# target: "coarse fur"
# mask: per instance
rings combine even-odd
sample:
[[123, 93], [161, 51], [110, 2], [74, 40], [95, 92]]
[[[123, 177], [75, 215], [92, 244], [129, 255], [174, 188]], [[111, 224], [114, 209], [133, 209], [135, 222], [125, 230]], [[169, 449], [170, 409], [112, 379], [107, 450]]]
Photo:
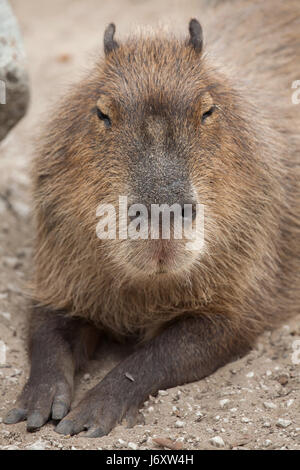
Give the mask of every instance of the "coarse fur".
[[[189, 25], [189, 37], [180, 38], [169, 31], [141, 32], [121, 42], [115, 37], [115, 25], [108, 25], [104, 37], [105, 57], [99, 59], [92, 71], [60, 102], [43, 134], [33, 169], [36, 224], [35, 271], [31, 289], [32, 309], [30, 328], [30, 376], [14, 408], [4, 420], [9, 424], [26, 419], [29, 432], [38, 429], [51, 417], [59, 422], [56, 432], [67, 435], [87, 430], [90, 437], [102, 437], [125, 418], [130, 426], [137, 422], [140, 407], [149, 394], [184, 383], [199, 380], [250, 349], [259, 333], [300, 311], [300, 105], [296, 105], [293, 84], [299, 78], [300, 50], [300, 5], [298, 0], [275, 0], [257, 1], [238, 0], [216, 4], [213, 12], [203, 12], [204, 36], [199, 21], [192, 19]], [[204, 205], [204, 244], [191, 251], [187, 244], [195, 219], [191, 222], [182, 240], [171, 235], [169, 239], [99, 239], [96, 232], [99, 204], [112, 204], [119, 216], [119, 196], [127, 196], [129, 205], [179, 204], [181, 215], [186, 219], [184, 203]], [[111, 371], [70, 412], [75, 369], [85, 356], [96, 347], [99, 330], [123, 339], [133, 336], [139, 340], [137, 349]]]
[[[87, 78], [80, 83], [60, 105], [43, 139], [43, 146], [35, 162], [34, 172], [37, 225], [36, 273], [34, 299], [54, 309], [65, 309], [70, 314], [82, 316], [120, 335], [137, 333], [150, 337], [169, 320], [185, 314], [225, 315], [251, 339], [266, 326], [299, 310], [300, 302], [300, 254], [299, 231], [300, 209], [299, 138], [300, 118], [299, 107], [293, 105], [291, 84], [297, 77], [300, 56], [299, 37], [299, 6], [297, 2], [267, 2], [263, 3], [241, 2], [239, 12], [229, 18], [229, 13], [221, 11], [219, 39], [213, 43], [213, 58], [209, 52], [209, 43], [205, 47], [205, 52], [201, 57], [183, 41], [161, 30], [156, 36], [133, 36], [113, 52], [100, 60]], [[118, 195], [129, 195], [131, 165], [139, 165], [129, 161], [128, 152], [138, 151], [145, 169], [150, 155], [139, 148], [147, 106], [154, 106], [156, 115], [165, 112], [166, 102], [174, 136], [180, 141], [180, 151], [188, 162], [189, 175], [197, 192], [197, 200], [205, 205], [205, 252], [193, 257], [178, 253], [186, 259], [174, 274], [159, 276], [143, 271], [147, 260], [142, 261], [144, 240], [140, 243], [126, 240], [100, 241], [96, 235], [96, 208], [100, 202], [116, 203]], [[112, 128], [109, 132], [100, 125], [92, 111], [102, 93], [115, 103]], [[215, 121], [202, 130], [199, 124], [201, 94], [207, 89], [218, 109]], [[216, 43], [221, 46], [221, 60], [240, 71], [231, 75], [218, 64]], [[155, 129], [157, 148], [160, 144], [159, 129]], [[241, 13], [247, 21], [247, 25], [240, 20]], [[163, 122], [161, 134], [163, 139], [165, 130]]]

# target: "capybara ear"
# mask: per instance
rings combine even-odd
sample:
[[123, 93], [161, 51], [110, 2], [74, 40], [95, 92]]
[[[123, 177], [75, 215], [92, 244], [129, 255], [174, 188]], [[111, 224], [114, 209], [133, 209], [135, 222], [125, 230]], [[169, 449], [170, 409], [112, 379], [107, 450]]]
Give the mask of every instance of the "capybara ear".
[[104, 33], [104, 51], [106, 55], [107, 55], [119, 47], [119, 44], [114, 40], [114, 36], [116, 28], [114, 23], [110, 23], [107, 27]]
[[202, 50], [203, 44], [203, 33], [202, 28], [198, 20], [196, 19], [191, 19], [189, 23], [189, 28], [190, 38], [187, 44], [192, 45], [192, 46], [197, 54], [200, 54]]

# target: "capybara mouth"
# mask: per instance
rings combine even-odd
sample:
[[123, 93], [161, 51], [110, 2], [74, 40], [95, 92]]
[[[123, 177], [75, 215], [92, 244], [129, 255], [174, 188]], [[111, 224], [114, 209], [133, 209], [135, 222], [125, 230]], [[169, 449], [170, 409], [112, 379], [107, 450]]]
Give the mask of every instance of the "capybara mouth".
[[152, 240], [146, 243], [145, 247], [140, 250], [133, 250], [130, 263], [135, 272], [141, 274], [154, 276], [157, 275], [171, 275], [177, 273], [186, 269], [187, 261], [187, 255], [185, 250], [183, 250], [183, 246], [176, 240], [158, 240]]

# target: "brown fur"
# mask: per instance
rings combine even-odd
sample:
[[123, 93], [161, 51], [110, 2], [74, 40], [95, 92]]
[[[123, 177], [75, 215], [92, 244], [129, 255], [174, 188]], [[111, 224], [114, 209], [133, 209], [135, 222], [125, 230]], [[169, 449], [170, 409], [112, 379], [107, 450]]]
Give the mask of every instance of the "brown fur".
[[[136, 420], [133, 412], [147, 395], [159, 389], [202, 378], [237, 355], [245, 353], [262, 330], [300, 311], [300, 108], [292, 103], [292, 82], [299, 78], [300, 48], [300, 6], [298, 0], [239, 1], [205, 12], [203, 22], [206, 41], [202, 52], [202, 36], [197, 22], [190, 25], [191, 38], [178, 39], [169, 32], [145, 33], [132, 37], [120, 44], [114, 40], [114, 26], [109, 26], [105, 36], [105, 55], [83, 81], [73, 88], [54, 113], [54, 118], [47, 127], [34, 166], [34, 193], [37, 228], [35, 264], [32, 298], [40, 307], [34, 311], [32, 341], [36, 349], [33, 358], [41, 353], [42, 339], [62, 345], [52, 360], [56, 365], [85, 334], [81, 327], [67, 341], [68, 322], [76, 316], [120, 337], [139, 335], [145, 345], [110, 373], [58, 427], [58, 432], [74, 434], [88, 427], [93, 436], [104, 435], [130, 411], [129, 420]], [[131, 203], [173, 203], [176, 193], [182, 202], [194, 200], [205, 205], [205, 246], [201, 252], [186, 251], [185, 240], [99, 240], [96, 235], [96, 208], [101, 203], [117, 203], [119, 195], [126, 195]], [[34, 412], [37, 392], [33, 391], [19, 400], [19, 408], [10, 415], [7, 422], [17, 422], [29, 408], [28, 429], [35, 429], [46, 421], [51, 408], [46, 399], [42, 418]], [[166, 253], [172, 249], [171, 261], [161, 273], [152, 258], [153, 253]], [[64, 405], [53, 413], [58, 420], [66, 414], [70, 401], [70, 392], [64, 394]], [[112, 120], [110, 129], [99, 119], [95, 110], [96, 105]], [[203, 115], [214, 104], [214, 113], [203, 122]], [[108, 395], [111, 404], [102, 410], [101, 403]], [[127, 372], [138, 378], [133, 384], [125, 377]], [[55, 390], [55, 376], [46, 381]], [[32, 365], [31, 382], [38, 374]], [[44, 361], [51, 356], [51, 349], [44, 353]], [[65, 378], [64, 390], [71, 386]], [[51, 326], [51, 314], [56, 318]]]
[[[201, 59], [181, 41], [161, 32], [158, 36], [129, 38], [117, 51], [99, 62], [89, 76], [75, 88], [60, 106], [55, 118], [47, 129], [44, 147], [36, 161], [34, 171], [36, 211], [38, 228], [36, 262], [35, 299], [55, 309], [65, 308], [70, 313], [88, 318], [120, 335], [142, 330], [148, 338], [168, 320], [186, 313], [215, 315], [217, 311], [246, 328], [251, 336], [276, 320], [299, 310], [300, 301], [299, 260], [299, 179], [299, 108], [291, 103], [291, 84], [297, 77], [300, 54], [299, 41], [299, 7], [296, 1], [283, 2], [264, 2], [264, 6], [242, 3], [241, 13], [248, 21], [242, 24], [238, 13], [229, 19], [229, 13], [221, 13], [218, 45], [221, 49], [221, 61], [233, 66], [237, 64], [238, 73], [231, 75], [209, 56], [209, 44]], [[120, 155], [117, 150], [123, 146], [126, 132], [134, 134], [145, 116], [139, 106], [139, 99], [153, 101], [158, 108], [167, 100], [180, 111], [174, 117], [174, 132], [191, 144], [190, 169], [191, 180], [198, 191], [198, 201], [206, 205], [206, 251], [203, 257], [179, 267], [183, 270], [163, 279], [143, 274], [143, 262], [136, 253], [147, 242], [141, 242], [138, 249], [128, 247], [129, 241], [112, 241], [101, 243], [95, 235], [96, 207], [101, 201], [114, 202], [119, 194], [127, 194], [130, 167], [126, 155]], [[218, 106], [218, 116], [202, 134], [195, 135], [184, 126], [189, 107], [197, 100], [194, 113], [191, 117], [197, 123], [202, 91], [207, 88]], [[110, 135], [91, 112], [101, 92], [117, 103], [111, 111], [115, 129]], [[128, 264], [129, 255], [140, 265], [138, 271]], [[130, 120], [130, 112], [136, 116]]]

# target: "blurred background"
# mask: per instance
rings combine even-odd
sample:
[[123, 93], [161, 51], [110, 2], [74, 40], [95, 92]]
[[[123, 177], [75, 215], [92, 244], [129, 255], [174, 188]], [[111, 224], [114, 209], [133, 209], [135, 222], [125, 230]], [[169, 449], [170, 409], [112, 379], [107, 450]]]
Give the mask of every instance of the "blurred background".
[[108, 23], [115, 22], [117, 28], [116, 37], [120, 38], [138, 27], [145, 25], [156, 25], [160, 23], [169, 23], [175, 31], [186, 32], [189, 19], [194, 16], [201, 18], [201, 9], [206, 0], [109, 0], [50, 0], [11, 0], [11, 5], [18, 20], [23, 34], [28, 63], [31, 82], [32, 104], [31, 113], [37, 113], [43, 110], [49, 98], [52, 99], [62, 86], [77, 79], [80, 74], [81, 69], [92, 63], [96, 55], [102, 53], [103, 32]]

